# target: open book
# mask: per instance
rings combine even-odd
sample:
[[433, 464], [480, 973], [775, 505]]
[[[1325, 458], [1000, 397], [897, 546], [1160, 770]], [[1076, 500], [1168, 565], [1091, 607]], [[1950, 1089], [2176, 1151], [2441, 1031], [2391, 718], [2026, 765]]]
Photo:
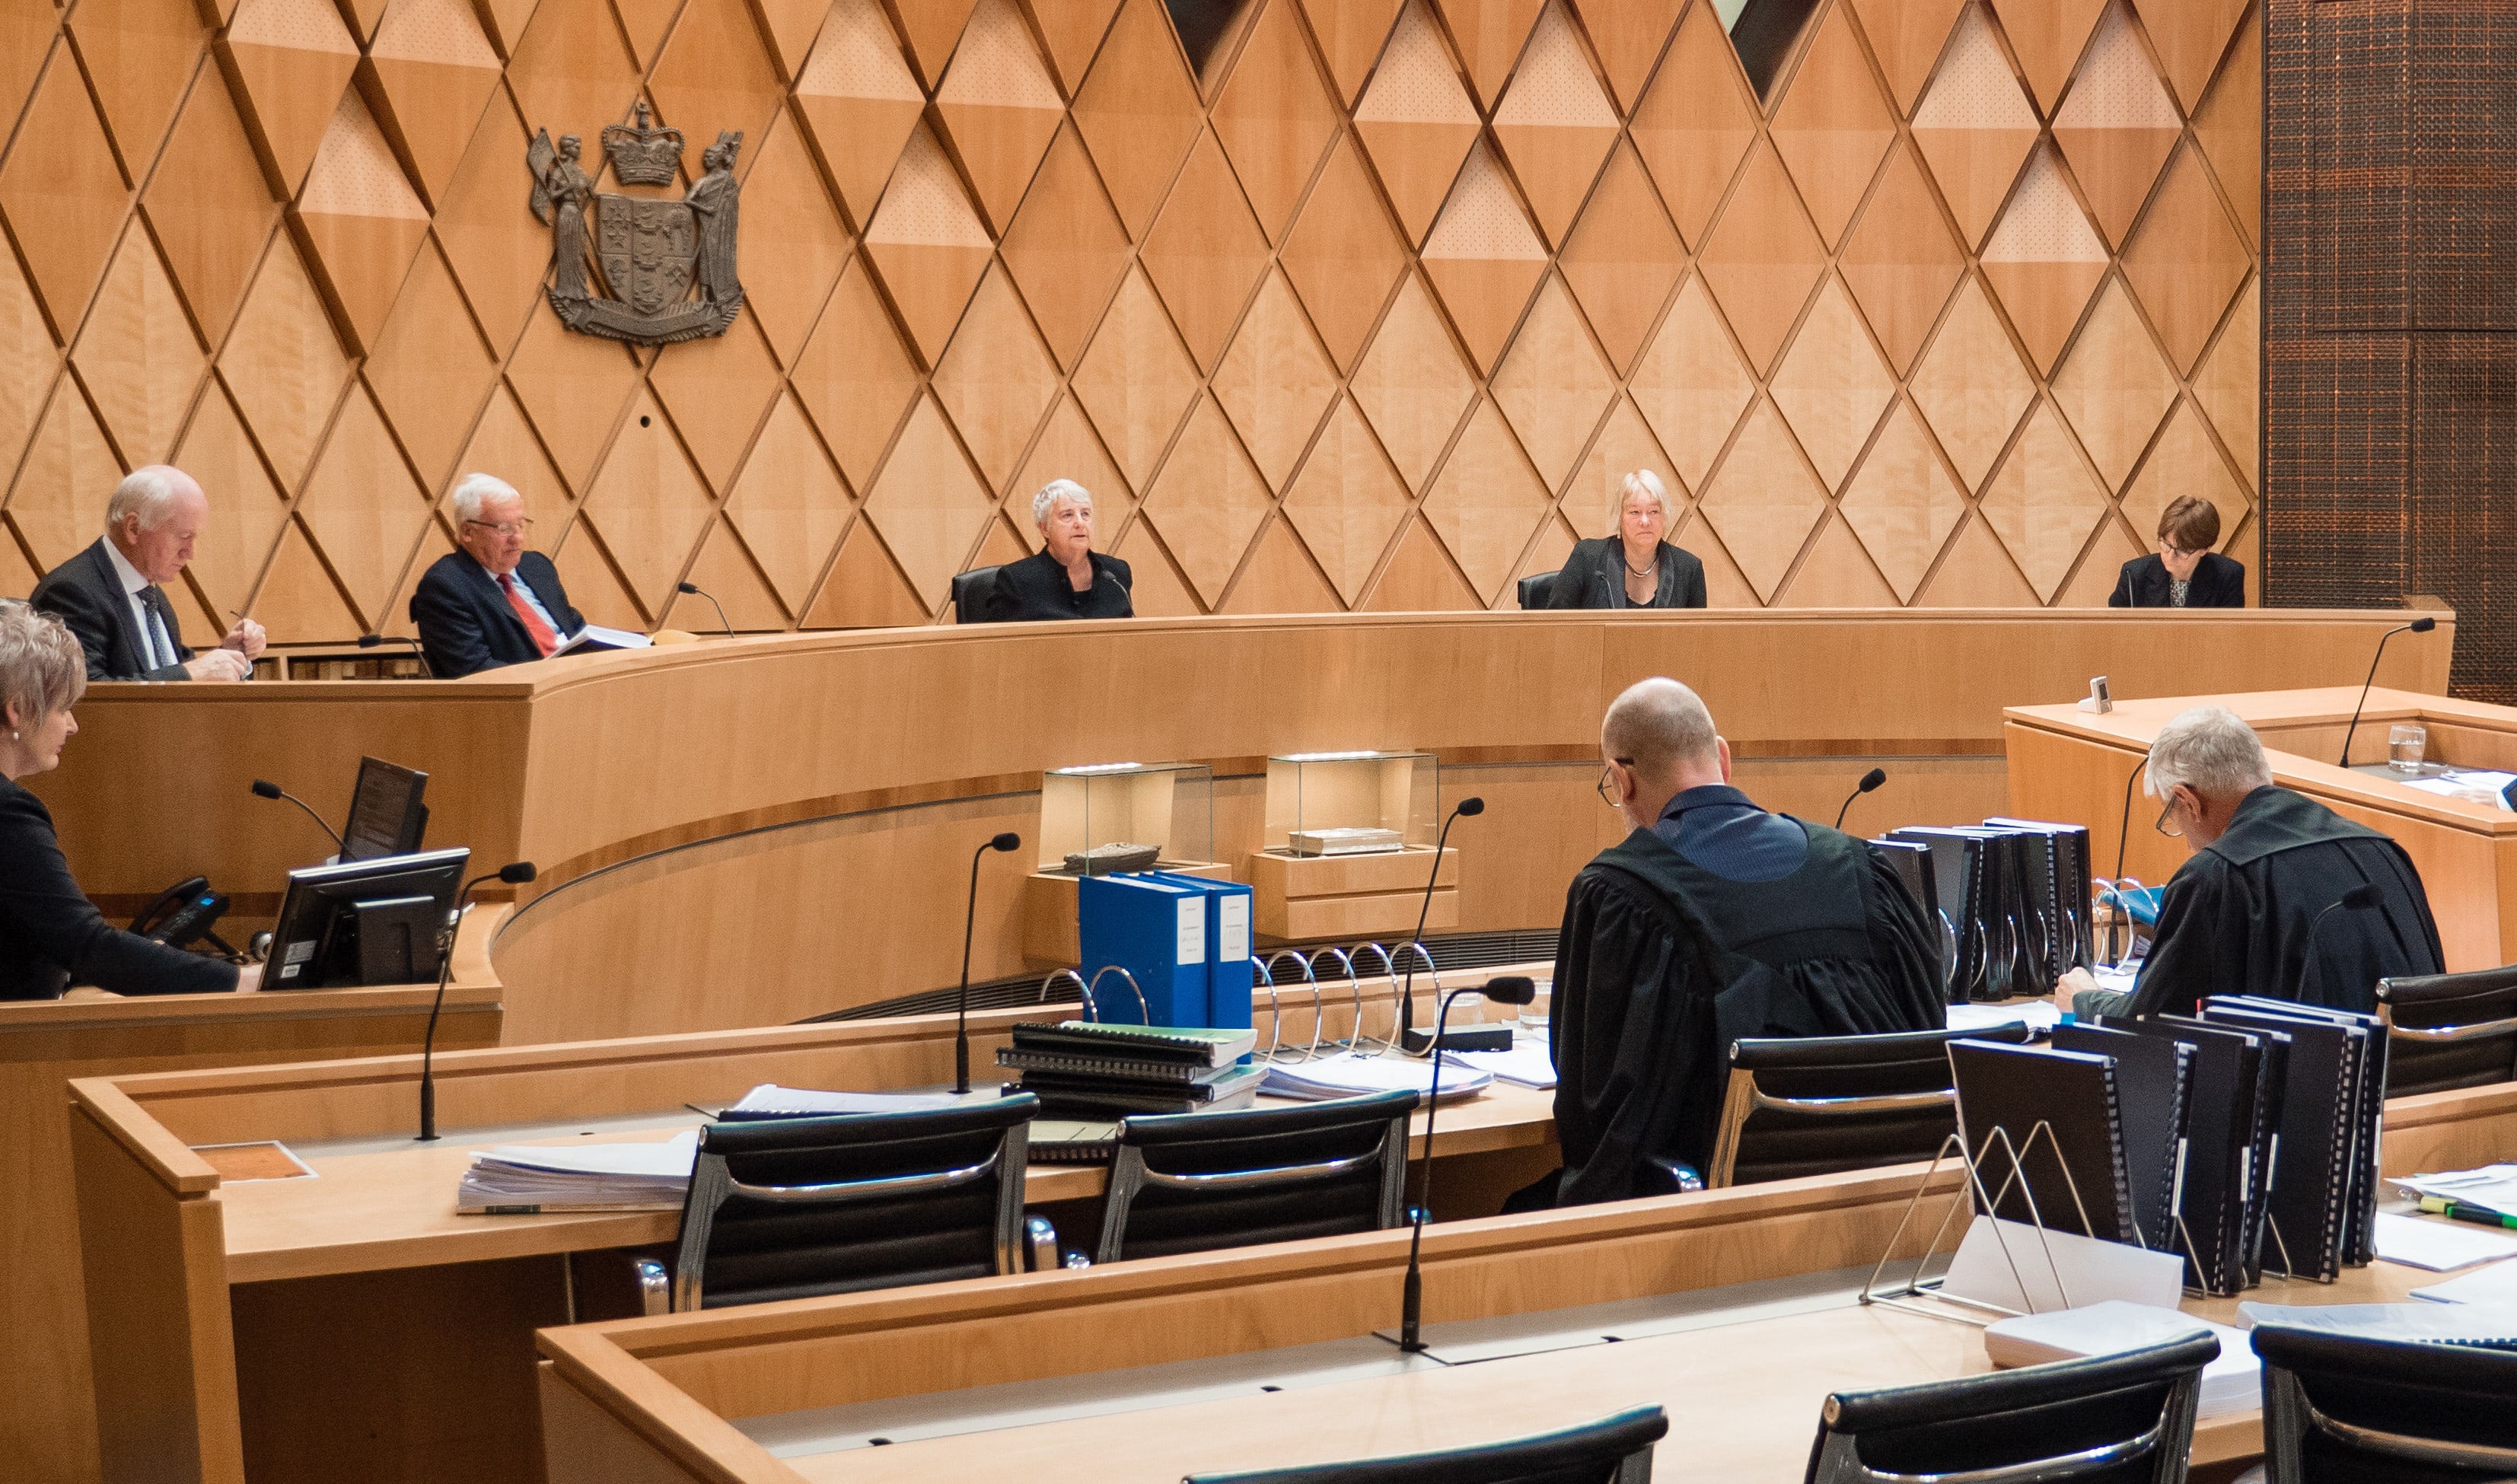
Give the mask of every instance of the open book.
[[560, 643], [549, 657], [574, 653], [589, 653], [617, 650], [633, 650], [651, 648], [654, 640], [648, 635], [590, 623]]

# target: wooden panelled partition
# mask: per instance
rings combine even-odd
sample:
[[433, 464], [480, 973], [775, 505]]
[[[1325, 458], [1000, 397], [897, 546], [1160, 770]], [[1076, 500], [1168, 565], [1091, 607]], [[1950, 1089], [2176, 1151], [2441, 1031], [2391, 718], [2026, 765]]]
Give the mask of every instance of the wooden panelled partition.
[[[522, 856], [544, 871], [495, 945], [510, 1044], [774, 1024], [955, 983], [972, 846], [1001, 829], [1035, 830], [1043, 769], [1127, 759], [1204, 761], [1218, 767], [1216, 856], [1242, 872], [1260, 836], [1265, 754], [1359, 747], [1425, 748], [1440, 757], [1445, 801], [1479, 793], [1491, 807], [1456, 831], [1462, 929], [1553, 929], [1571, 875], [1620, 828], [1596, 795], [1598, 722], [1616, 693], [1656, 672], [1698, 686], [1740, 761], [1742, 783], [1768, 805], [1825, 820], [1873, 761], [1893, 780], [1855, 806], [1848, 828], [1984, 818], [2006, 807], [2001, 706], [2069, 702], [2103, 672], [2122, 698], [2330, 683], [2405, 613], [1928, 612], [1344, 615], [1116, 621], [756, 637], [510, 667], [459, 682], [96, 687], [64, 768], [35, 780], [89, 892], [139, 893], [198, 870], [234, 893], [269, 892], [320, 848], [306, 821], [249, 793], [252, 778], [280, 778], [337, 818], [362, 752], [430, 771], [431, 843], [471, 846], [480, 870]], [[974, 973], [983, 980], [1023, 971], [1020, 867], [981, 864]], [[2403, 691], [2440, 692], [2453, 647], [2453, 615], [2429, 642], [2392, 646], [2380, 680]], [[134, 796], [188, 799], [180, 815], [134, 818]]]
[[[746, 630], [917, 623], [939, 615], [953, 572], [1026, 550], [1029, 489], [1067, 475], [1097, 492], [1103, 544], [1134, 563], [1140, 612], [1172, 614], [1508, 607], [1515, 575], [1556, 568], [1576, 535], [1600, 533], [1623, 472], [1659, 470], [1719, 606], [2023, 606], [2098, 604], [2174, 494], [2216, 500], [2228, 544], [2254, 565], [2260, 0], [1825, 0], [1750, 80], [1712, 0], [1238, 0], [1184, 46], [1162, 0], [78, 0], [7, 8], [0, 53], [0, 592], [19, 592], [92, 537], [120, 471], [169, 458], [200, 477], [216, 506], [179, 607], [196, 639], [244, 609], [285, 641], [398, 630], [415, 575], [450, 544], [443, 494], [462, 470], [489, 469], [524, 488], [577, 604], [601, 622], [714, 627], [675, 595], [690, 579]], [[741, 130], [743, 315], [725, 337], [639, 353], [564, 331], [542, 295], [551, 240], [527, 208], [533, 133], [597, 135], [642, 101], [698, 146]]]

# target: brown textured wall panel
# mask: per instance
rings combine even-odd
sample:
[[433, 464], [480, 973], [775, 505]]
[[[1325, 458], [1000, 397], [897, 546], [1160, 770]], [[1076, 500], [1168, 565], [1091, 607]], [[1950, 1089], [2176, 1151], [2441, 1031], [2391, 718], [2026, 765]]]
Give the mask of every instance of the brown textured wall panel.
[[[1514, 578], [1558, 565], [1575, 536], [1604, 533], [1624, 475], [1656, 469], [1718, 603], [2097, 602], [2172, 490], [2209, 492], [2234, 549], [2250, 556], [2256, 494], [2258, 0], [1823, 0], [1762, 105], [1708, 0], [1247, 0], [1195, 70], [1160, 0], [237, 0], [214, 26], [179, 0], [90, 0], [68, 12], [0, 3], [0, 106], [16, 122], [0, 166], [0, 574], [41, 571], [85, 543], [120, 471], [171, 453], [208, 481], [220, 516], [184, 597], [188, 632], [242, 603], [295, 639], [402, 627], [411, 580], [448, 542], [445, 491], [476, 466], [517, 483], [590, 615], [701, 627], [672, 585], [701, 572], [743, 627], [942, 621], [954, 572], [1033, 549], [1029, 491], [1064, 476], [1096, 491], [1101, 544], [1135, 563], [1143, 612], [1512, 605]], [[524, 148], [538, 130], [597, 139], [642, 100], [689, 141], [685, 177], [719, 131], [742, 130], [744, 315], [725, 338], [638, 352], [566, 333], [542, 300], [551, 238], [528, 210]], [[2433, 360], [2414, 427], [2448, 426], [2498, 384]], [[2351, 364], [2412, 367], [2371, 344]]]

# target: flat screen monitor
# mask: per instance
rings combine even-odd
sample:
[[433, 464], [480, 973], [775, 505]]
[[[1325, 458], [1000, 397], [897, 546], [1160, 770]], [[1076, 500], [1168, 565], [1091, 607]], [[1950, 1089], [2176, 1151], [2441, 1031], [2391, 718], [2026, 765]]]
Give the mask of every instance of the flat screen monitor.
[[438, 976], [437, 929], [452, 910], [470, 855], [467, 847], [314, 867], [292, 871], [273, 936], [262, 988], [280, 990], [431, 981]]
[[428, 814], [422, 799], [429, 775], [369, 756], [362, 759], [352, 805], [343, 834], [344, 848], [339, 860], [348, 862], [412, 854], [422, 847]]

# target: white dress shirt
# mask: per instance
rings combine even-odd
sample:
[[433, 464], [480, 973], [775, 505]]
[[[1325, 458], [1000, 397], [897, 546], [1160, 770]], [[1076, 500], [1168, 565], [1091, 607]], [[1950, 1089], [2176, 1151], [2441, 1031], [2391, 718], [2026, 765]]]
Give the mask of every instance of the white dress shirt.
[[558, 642], [565, 643], [571, 633], [562, 626], [518, 571], [513, 570], [504, 577], [493, 575], [492, 580], [503, 584], [512, 577], [514, 589], [543, 621]]
[[141, 642], [146, 670], [152, 671], [181, 663], [175, 644], [144, 595], [151, 582], [127, 560], [110, 538], [104, 542], [109, 559], [124, 589]]

